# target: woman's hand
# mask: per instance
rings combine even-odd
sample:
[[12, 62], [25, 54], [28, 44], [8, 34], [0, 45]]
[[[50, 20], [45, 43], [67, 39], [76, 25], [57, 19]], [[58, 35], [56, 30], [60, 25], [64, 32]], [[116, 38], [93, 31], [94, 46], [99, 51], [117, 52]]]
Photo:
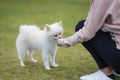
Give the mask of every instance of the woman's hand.
[[57, 42], [58, 46], [63, 46], [67, 48], [67, 47], [71, 47], [69, 46], [71, 45], [64, 43], [64, 39], [58, 39]]

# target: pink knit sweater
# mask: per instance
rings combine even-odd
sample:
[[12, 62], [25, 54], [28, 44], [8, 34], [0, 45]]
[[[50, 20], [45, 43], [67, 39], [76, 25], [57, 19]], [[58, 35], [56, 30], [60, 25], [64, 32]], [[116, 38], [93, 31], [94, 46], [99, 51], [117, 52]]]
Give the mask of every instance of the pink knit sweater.
[[98, 30], [101, 30], [105, 32], [109, 32], [112, 37], [112, 39], [116, 42], [116, 46], [119, 50], [120, 48], [120, 0], [92, 0], [91, 3], [90, 10], [88, 14], [88, 16], [83, 28], [81, 29], [77, 32], [71, 36], [67, 38], [58, 40], [58, 44], [61, 45], [65, 46], [68, 45], [75, 45], [77, 43], [81, 43], [89, 40], [93, 38]]

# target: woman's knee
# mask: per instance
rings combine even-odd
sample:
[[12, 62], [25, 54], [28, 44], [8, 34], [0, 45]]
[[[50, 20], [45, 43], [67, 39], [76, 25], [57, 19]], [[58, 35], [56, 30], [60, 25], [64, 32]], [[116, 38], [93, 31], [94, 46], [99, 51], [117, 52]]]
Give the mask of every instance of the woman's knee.
[[75, 32], [79, 31], [79, 29], [82, 29], [84, 25], [85, 20], [82, 20], [78, 22], [75, 28]]

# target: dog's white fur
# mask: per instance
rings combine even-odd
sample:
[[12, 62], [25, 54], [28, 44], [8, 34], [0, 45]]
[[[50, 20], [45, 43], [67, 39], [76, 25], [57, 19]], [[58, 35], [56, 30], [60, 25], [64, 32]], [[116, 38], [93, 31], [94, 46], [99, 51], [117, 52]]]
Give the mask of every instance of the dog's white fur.
[[37, 26], [33, 25], [21, 25], [19, 29], [19, 34], [16, 41], [16, 46], [20, 62], [21, 67], [22, 66], [25, 66], [24, 61], [23, 62], [25, 54], [28, 53], [29, 57], [31, 62], [36, 62], [38, 61], [34, 59], [32, 55], [33, 51], [38, 50], [36, 51], [41, 51], [42, 53], [42, 57], [44, 65], [46, 70], [50, 70], [51, 69], [49, 65], [49, 57], [50, 59], [51, 66], [56, 67], [59, 65], [55, 63], [55, 59], [57, 47], [57, 39], [61, 38], [63, 31], [62, 25], [62, 21], [60, 21], [55, 23], [54, 23], [50, 25], [46, 24], [44, 30], [40, 30]]

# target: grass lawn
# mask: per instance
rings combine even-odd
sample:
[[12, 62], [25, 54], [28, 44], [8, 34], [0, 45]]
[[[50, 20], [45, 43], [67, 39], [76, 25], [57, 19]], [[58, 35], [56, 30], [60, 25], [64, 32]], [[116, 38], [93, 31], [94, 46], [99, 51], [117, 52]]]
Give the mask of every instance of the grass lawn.
[[97, 70], [97, 67], [94, 60], [92, 58], [90, 54], [83, 48], [81, 44], [78, 44], [69, 48], [67, 48], [59, 47], [57, 52], [56, 61], [59, 65], [59, 67], [55, 68], [54, 69], [53, 67], [51, 71], [46, 71], [44, 68], [41, 57], [41, 54], [38, 52], [35, 53], [34, 56], [38, 61], [37, 63], [30, 63], [26, 55], [25, 60], [26, 67], [20, 67], [17, 53], [15, 45], [16, 38], [18, 34], [18, 31], [19, 25], [24, 24], [33, 24], [38, 25], [42, 30], [47, 22], [49, 24], [62, 20], [64, 28], [64, 32], [63, 37], [71, 36], [74, 32], [74, 28], [78, 21], [86, 18], [89, 8], [89, 0], [0, 0], [0, 80], [79, 80], [79, 77], [83, 75], [88, 74]]

